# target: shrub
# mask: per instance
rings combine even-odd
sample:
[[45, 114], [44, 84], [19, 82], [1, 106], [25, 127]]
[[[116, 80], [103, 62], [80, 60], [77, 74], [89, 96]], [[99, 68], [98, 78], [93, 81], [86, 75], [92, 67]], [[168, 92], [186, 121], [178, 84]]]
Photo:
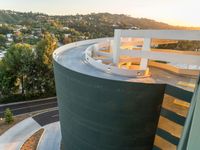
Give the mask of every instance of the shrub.
[[5, 122], [8, 124], [12, 123], [14, 121], [13, 116], [13, 115], [12, 111], [8, 108], [4, 111], [4, 114]]

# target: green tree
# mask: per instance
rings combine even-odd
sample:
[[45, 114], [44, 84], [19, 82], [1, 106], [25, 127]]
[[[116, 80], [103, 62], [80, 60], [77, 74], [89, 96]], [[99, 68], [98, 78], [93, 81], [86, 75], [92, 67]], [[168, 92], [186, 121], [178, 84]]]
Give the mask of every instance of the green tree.
[[15, 84], [14, 84], [16, 80], [16, 76], [15, 74], [11, 74], [13, 73], [7, 68], [6, 64], [4, 64], [1, 60], [0, 62], [0, 88], [1, 94], [0, 96], [3, 97], [5, 95], [10, 95], [14, 90], [15, 92]]
[[181, 50], [184, 51], [200, 51], [200, 41], [179, 41], [176, 43], [162, 44], [158, 45], [158, 47], [156, 48], [167, 49]]
[[0, 34], [5, 34], [3, 35], [10, 33], [14, 32], [13, 31], [11, 27], [6, 25], [4, 25], [0, 27]]
[[40, 92], [45, 93], [55, 93], [54, 76], [53, 71], [52, 56], [53, 52], [57, 47], [57, 39], [49, 33], [45, 33], [45, 35], [43, 39], [38, 43], [35, 50], [36, 54], [36, 63], [37, 77], [35, 82], [38, 82], [35, 84], [39, 86], [37, 88]]
[[0, 48], [5, 46], [6, 38], [4, 35], [0, 34]]
[[57, 41], [55, 37], [49, 33], [45, 33], [44, 38], [39, 42], [35, 48], [33, 48], [27, 44], [16, 44], [12, 46], [8, 50], [5, 56], [0, 63], [0, 89], [2, 97], [11, 96], [17, 94], [21, 94], [25, 98], [29, 96], [49, 96], [49, 94], [55, 94], [54, 76], [53, 72], [52, 57], [53, 52], [57, 47]]
[[12, 111], [8, 108], [4, 111], [4, 114], [5, 122], [8, 124], [12, 123], [14, 120]]
[[52, 55], [54, 51], [57, 47], [57, 39], [49, 33], [47, 33], [49, 32], [45, 33], [44, 38], [37, 44], [36, 49], [37, 58], [40, 63], [48, 66], [49, 69], [52, 69]]
[[31, 46], [27, 44], [16, 44], [12, 46], [11, 46], [3, 59], [0, 65], [0, 71], [1, 89], [3, 94], [7, 94], [10, 95], [14, 93], [19, 93], [21, 90], [21, 94], [24, 95], [26, 94], [27, 90], [26, 90], [29, 86], [29, 81], [30, 81], [29, 77], [31, 70], [32, 72], [32, 67], [34, 60], [34, 53], [32, 50]]

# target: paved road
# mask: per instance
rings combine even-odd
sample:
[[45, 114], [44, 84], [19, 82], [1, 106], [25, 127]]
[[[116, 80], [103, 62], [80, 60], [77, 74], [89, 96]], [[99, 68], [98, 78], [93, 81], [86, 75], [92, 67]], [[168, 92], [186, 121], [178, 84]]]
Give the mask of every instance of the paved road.
[[0, 117], [3, 117], [3, 113], [6, 108], [10, 108], [12, 111], [14, 115], [19, 115], [21, 114], [28, 113], [40, 110], [52, 108], [57, 107], [57, 100], [54, 96], [53, 98], [44, 99], [31, 101], [17, 103], [13, 103], [4, 105], [0, 105]]
[[33, 117], [33, 119], [37, 122], [42, 126], [44, 126], [51, 123], [59, 121], [59, 115], [58, 110], [54, 110], [54, 111], [47, 112], [45, 113], [39, 114]]

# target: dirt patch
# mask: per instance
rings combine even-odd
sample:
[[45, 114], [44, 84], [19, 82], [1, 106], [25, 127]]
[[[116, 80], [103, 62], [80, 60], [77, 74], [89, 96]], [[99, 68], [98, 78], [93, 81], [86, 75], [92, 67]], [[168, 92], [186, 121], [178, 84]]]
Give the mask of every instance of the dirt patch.
[[5, 120], [4, 119], [0, 119], [0, 135], [1, 135], [10, 128], [21, 121], [29, 117], [31, 117], [27, 114], [23, 114], [25, 115], [14, 116], [14, 122], [10, 124], [5, 123]]
[[20, 150], [36, 150], [37, 148], [38, 143], [41, 137], [43, 132], [44, 132], [44, 129], [43, 128], [41, 129], [36, 132], [28, 139], [26, 141], [22, 146]]

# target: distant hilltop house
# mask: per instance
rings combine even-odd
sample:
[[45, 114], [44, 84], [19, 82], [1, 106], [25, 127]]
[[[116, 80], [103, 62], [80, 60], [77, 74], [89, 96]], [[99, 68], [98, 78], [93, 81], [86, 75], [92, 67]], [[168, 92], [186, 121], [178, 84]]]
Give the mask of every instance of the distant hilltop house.
[[65, 30], [69, 30], [71, 28], [67, 27], [64, 27], [61, 29]]
[[1, 61], [4, 56], [5, 56], [6, 52], [7, 51], [1, 51], [0, 49], [0, 59]]
[[112, 27], [118, 27], [120, 25], [116, 24], [113, 24]]
[[33, 35], [37, 36], [41, 36], [42, 34], [42, 29], [40, 28], [33, 28], [31, 32]]
[[70, 34], [64, 34], [64, 37], [67, 38], [72, 35]]
[[14, 34], [17, 36], [19, 36], [21, 33], [20, 29], [16, 29], [18, 30], [14, 30]]
[[139, 27], [133, 26], [132, 25], [131, 29], [135, 29], [136, 30], [141, 29]]
[[13, 34], [10, 33], [6, 35], [8, 43], [9, 42], [13, 42]]
[[21, 29], [24, 27], [21, 25], [16, 25], [16, 28], [20, 30]]

